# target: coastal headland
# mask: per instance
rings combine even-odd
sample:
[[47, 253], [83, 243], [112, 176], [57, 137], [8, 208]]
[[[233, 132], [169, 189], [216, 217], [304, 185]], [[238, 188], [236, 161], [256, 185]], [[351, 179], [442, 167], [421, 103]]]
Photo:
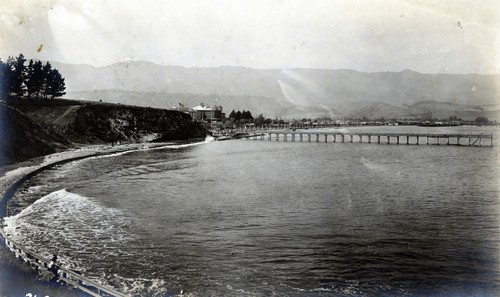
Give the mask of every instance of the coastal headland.
[[208, 133], [201, 124], [192, 120], [190, 116], [182, 112], [160, 109], [108, 103], [53, 99], [53, 100], [13, 100], [6, 102], [0, 102], [0, 125], [2, 129], [0, 133], [0, 165], [10, 164], [69, 149], [98, 144], [104, 144], [115, 145], [121, 143], [150, 142], [159, 142], [204, 138]]

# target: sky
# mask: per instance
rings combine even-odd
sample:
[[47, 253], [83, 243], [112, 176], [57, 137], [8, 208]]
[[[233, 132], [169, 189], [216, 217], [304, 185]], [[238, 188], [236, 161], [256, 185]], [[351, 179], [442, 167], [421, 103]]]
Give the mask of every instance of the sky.
[[2, 60], [23, 53], [27, 58], [99, 66], [142, 60], [164, 65], [178, 65], [188, 67], [240, 66], [265, 69], [308, 68], [333, 69], [351, 69], [368, 72], [413, 70], [428, 73], [500, 73], [500, 2], [493, 0], [342, 0], [173, 0], [110, 1], [104, 0], [0, 0], [0, 56]]

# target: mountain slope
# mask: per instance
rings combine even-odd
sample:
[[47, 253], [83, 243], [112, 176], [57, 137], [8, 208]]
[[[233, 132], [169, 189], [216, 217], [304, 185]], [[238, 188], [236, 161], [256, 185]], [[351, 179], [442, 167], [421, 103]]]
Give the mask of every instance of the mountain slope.
[[[322, 113], [326, 115], [333, 114], [352, 115], [349, 110], [352, 105], [382, 103], [398, 108], [404, 108], [403, 104], [432, 100], [453, 103], [466, 106], [483, 105], [499, 105], [498, 94], [500, 87], [500, 75], [459, 74], [424, 74], [412, 71], [366, 73], [348, 70], [294, 69], [253, 69], [241, 67], [189, 68], [177, 66], [164, 66], [146, 62], [132, 62], [100, 67], [54, 63], [55, 67], [66, 77], [68, 97], [90, 99], [89, 92], [106, 90], [107, 94], [100, 93], [104, 102], [115, 96], [114, 100], [118, 100], [116, 92], [123, 94], [120, 103], [139, 105], [146, 105], [166, 107], [177, 104], [175, 97], [187, 104], [197, 100], [211, 105], [216, 99], [223, 100], [226, 110], [237, 109], [255, 110], [253, 106], [257, 106], [257, 113], [263, 113], [269, 116], [290, 116], [302, 111], [309, 111], [314, 114]], [[136, 97], [124, 92], [156, 94], [142, 101]], [[268, 106], [258, 108], [263, 104]]]

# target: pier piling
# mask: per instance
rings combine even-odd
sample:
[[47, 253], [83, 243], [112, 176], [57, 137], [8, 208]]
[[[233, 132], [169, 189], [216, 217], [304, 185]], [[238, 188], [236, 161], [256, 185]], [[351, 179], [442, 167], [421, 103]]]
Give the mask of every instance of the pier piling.
[[[315, 138], [315, 142], [320, 142], [322, 137], [323, 142], [328, 143], [329, 134], [333, 137], [332, 142], [337, 144], [339, 137], [341, 143], [349, 142], [353, 143], [355, 137], [358, 137], [358, 143], [366, 143], [370, 144], [375, 142], [371, 137], [376, 137], [376, 143], [381, 145], [383, 136], [387, 138], [386, 144], [394, 144], [392, 138], [396, 138], [396, 144], [417, 145], [423, 144], [421, 138], [425, 138], [425, 145], [441, 145], [441, 139], [445, 139], [447, 145], [484, 147], [483, 146], [493, 147], [493, 133], [487, 134], [437, 134], [415, 133], [355, 133], [329, 132], [320, 132], [316, 131], [312, 132], [306, 131], [299, 132], [291, 131], [269, 131], [266, 133], [250, 133], [246, 138], [266, 140], [265, 134], [267, 134], [267, 140], [271, 141], [273, 140], [278, 141], [288, 142], [290, 137], [290, 141], [293, 142], [299, 141], [304, 142], [307, 135], [307, 142], [312, 142], [313, 134]], [[367, 141], [362, 140], [365, 135], [367, 137]], [[409, 139], [413, 137], [416, 138], [414, 142]], [[466, 142], [461, 140], [465, 138], [469, 140]], [[283, 140], [279, 139], [283, 134]], [[433, 137], [436, 141], [430, 141]], [[349, 141], [345, 140], [348, 135]], [[403, 136], [405, 140], [400, 140]], [[456, 138], [456, 142], [451, 140]]]

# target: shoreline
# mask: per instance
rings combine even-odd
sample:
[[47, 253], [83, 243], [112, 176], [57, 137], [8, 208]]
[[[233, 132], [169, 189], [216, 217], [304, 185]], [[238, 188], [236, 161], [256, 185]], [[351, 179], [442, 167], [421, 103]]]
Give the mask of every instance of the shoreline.
[[[132, 143], [112, 146], [108, 145], [92, 145], [64, 151], [0, 167], [0, 210], [0, 228], [3, 228], [3, 220], [7, 212], [7, 204], [24, 182], [38, 173], [54, 166], [83, 159], [131, 152], [141, 150], [159, 149], [160, 148], [178, 144], [173, 142], [163, 143]], [[2, 238], [0, 238], [0, 275], [2, 275], [0, 282], [0, 296], [25, 296], [30, 293], [39, 296], [91, 296], [86, 293], [77, 289], [71, 289], [61, 283], [50, 281], [39, 280], [37, 272], [15, 256], [6, 246]]]

